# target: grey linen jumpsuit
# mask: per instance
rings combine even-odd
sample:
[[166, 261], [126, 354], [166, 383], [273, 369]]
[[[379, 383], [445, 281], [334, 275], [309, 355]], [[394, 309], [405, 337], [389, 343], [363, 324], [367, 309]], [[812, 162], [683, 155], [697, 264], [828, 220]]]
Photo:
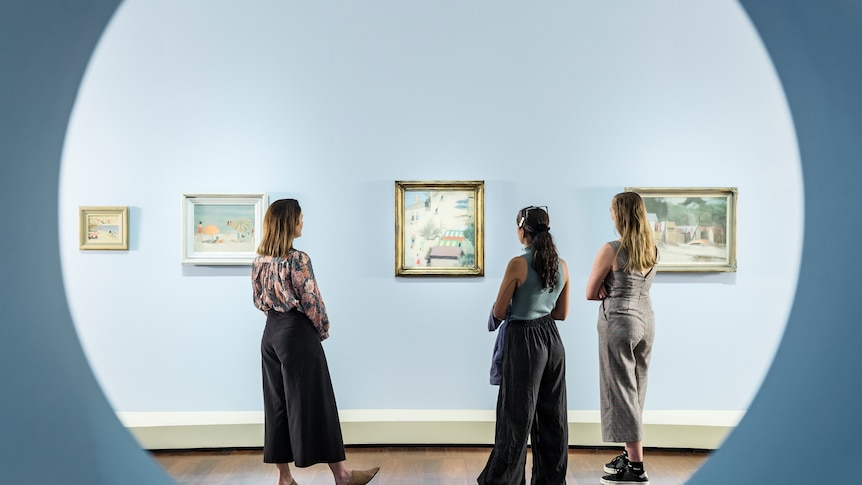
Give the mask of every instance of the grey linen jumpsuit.
[[[643, 440], [642, 416], [647, 385], [648, 369], [655, 332], [655, 321], [649, 292], [655, 275], [655, 267], [642, 274], [638, 272], [628, 273], [622, 270], [610, 271], [603, 282], [609, 294], [602, 302], [599, 311], [597, 328], [598, 332], [600, 379], [601, 420], [603, 441], [617, 443]], [[628, 257], [624, 249], [617, 256], [618, 267], [622, 268]], [[609, 242], [615, 252], [619, 249], [621, 241]]]

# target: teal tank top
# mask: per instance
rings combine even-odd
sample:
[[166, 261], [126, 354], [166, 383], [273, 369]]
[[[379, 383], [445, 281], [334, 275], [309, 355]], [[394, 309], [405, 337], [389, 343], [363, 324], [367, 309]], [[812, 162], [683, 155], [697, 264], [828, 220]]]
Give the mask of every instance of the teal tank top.
[[553, 291], [542, 287], [539, 275], [533, 267], [533, 256], [531, 247], [527, 249], [523, 256], [526, 260], [528, 268], [527, 276], [525, 282], [515, 290], [512, 300], [512, 306], [510, 320], [533, 320], [549, 314], [555, 306], [558, 298], [562, 291], [565, 282], [562, 262], [558, 262], [558, 278], [557, 283]]

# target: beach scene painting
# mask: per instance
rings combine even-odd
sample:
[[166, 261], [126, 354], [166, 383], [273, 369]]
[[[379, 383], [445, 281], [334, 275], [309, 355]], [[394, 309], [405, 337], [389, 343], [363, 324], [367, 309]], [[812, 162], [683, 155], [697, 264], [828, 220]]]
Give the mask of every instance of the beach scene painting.
[[83, 250], [128, 250], [129, 246], [128, 233], [128, 207], [120, 206], [85, 206], [79, 208], [79, 247]]
[[263, 194], [247, 195], [219, 194], [200, 195], [183, 194], [183, 264], [250, 264], [260, 241], [260, 231], [265, 203]]
[[736, 210], [737, 188], [626, 188], [637, 193], [644, 199], [648, 218], [661, 256], [656, 271], [699, 272], [736, 272]]
[[484, 182], [396, 182], [396, 276], [480, 276], [484, 273], [483, 248]]
[[249, 205], [229, 204], [208, 205], [198, 204], [194, 206], [194, 219], [196, 223], [196, 229], [193, 249], [197, 252], [246, 252], [255, 250], [254, 239], [255, 228], [254, 221], [254, 207]]

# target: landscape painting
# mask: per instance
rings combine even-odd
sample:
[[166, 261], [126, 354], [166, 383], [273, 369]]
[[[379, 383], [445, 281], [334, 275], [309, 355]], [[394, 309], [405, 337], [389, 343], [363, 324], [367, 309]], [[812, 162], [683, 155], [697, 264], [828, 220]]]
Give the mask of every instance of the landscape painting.
[[642, 196], [660, 253], [660, 258], [656, 271], [699, 272], [733, 272], [737, 270], [736, 257], [736, 214], [737, 188], [625, 188]]

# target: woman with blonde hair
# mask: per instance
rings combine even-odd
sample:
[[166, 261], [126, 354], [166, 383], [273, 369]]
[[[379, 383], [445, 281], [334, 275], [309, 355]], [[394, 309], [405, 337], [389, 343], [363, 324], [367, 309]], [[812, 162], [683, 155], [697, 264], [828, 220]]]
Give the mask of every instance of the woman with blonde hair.
[[620, 239], [603, 244], [596, 257], [586, 286], [586, 299], [601, 301], [598, 323], [600, 374], [601, 424], [604, 442], [625, 443], [623, 452], [603, 467], [606, 474], [600, 481], [604, 484], [648, 484], [649, 480], [643, 465], [643, 428], [642, 417], [647, 384], [647, 376], [655, 330], [654, 316], [649, 292], [655, 274], [658, 252], [643, 200], [636, 192], [624, 192], [614, 196], [611, 203], [610, 214]]
[[327, 363], [321, 342], [329, 336], [330, 322], [314, 274], [309, 256], [293, 247], [293, 241], [302, 235], [303, 217], [299, 202], [294, 199], [280, 199], [269, 206], [264, 219], [262, 240], [252, 265], [253, 304], [267, 315], [261, 346], [265, 421], [264, 462], [275, 464], [278, 471], [278, 485], [297, 485], [291, 474], [289, 463], [294, 462], [297, 467], [306, 467], [320, 463], [328, 463], [337, 485], [364, 485], [374, 477], [379, 468], [361, 471], [347, 469], [339, 418]]

